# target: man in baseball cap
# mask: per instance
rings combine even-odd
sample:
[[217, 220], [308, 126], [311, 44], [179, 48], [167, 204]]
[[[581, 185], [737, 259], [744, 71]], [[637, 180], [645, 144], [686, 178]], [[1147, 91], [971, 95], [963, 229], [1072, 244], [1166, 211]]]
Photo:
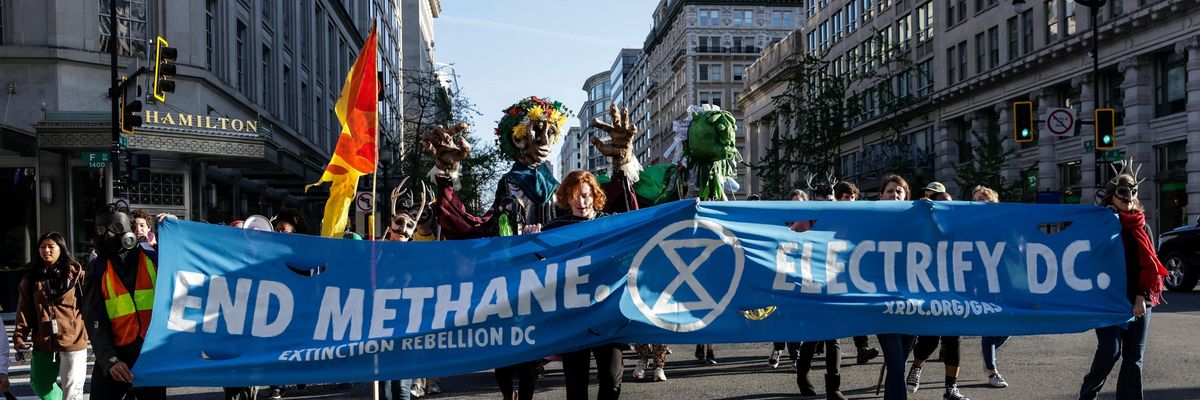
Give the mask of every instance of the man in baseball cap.
[[939, 182], [931, 182], [924, 188], [925, 194], [925, 198], [932, 200], [950, 200], [949, 196], [944, 185]]

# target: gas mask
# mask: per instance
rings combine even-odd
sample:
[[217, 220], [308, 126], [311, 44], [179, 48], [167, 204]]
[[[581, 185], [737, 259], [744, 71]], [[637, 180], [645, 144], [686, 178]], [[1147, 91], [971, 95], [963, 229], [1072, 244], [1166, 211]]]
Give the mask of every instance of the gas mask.
[[132, 229], [132, 220], [127, 213], [117, 211], [109, 213], [103, 213], [97, 216], [96, 221], [96, 226], [103, 229], [103, 233], [94, 239], [94, 243], [99, 251], [111, 256], [116, 255], [120, 255], [124, 252], [133, 249], [137, 243], [137, 238]]

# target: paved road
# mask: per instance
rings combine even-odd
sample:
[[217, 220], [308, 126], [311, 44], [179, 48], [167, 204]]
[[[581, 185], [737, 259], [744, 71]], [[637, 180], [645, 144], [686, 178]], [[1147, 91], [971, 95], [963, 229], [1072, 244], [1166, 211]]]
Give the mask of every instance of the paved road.
[[[1073, 399], [1095, 349], [1095, 335], [1089, 331], [1080, 334], [1019, 337], [1012, 338], [1000, 352], [1000, 370], [1012, 386], [1006, 389], [987, 388], [979, 351], [979, 337], [963, 338], [963, 371], [959, 379], [961, 390], [973, 400], [1004, 399]], [[634, 362], [631, 353], [626, 356], [626, 382], [623, 386], [623, 398], [639, 400], [760, 399], [798, 398], [793, 372], [784, 365], [772, 370], [766, 364], [770, 344], [723, 345], [717, 352], [720, 365], [702, 365], [691, 357], [692, 346], [674, 344], [675, 353], [668, 359], [667, 382], [633, 382], [629, 374]], [[1168, 294], [1168, 304], [1159, 307], [1153, 314], [1146, 360], [1146, 398], [1158, 400], [1200, 399], [1200, 291], [1186, 294]], [[440, 400], [499, 399], [489, 371], [442, 379], [442, 386], [446, 393], [425, 398]], [[843, 366], [845, 394], [854, 399], [878, 399], [873, 390], [882, 359], [877, 359], [866, 365]], [[369, 398], [370, 385], [359, 384], [350, 386], [320, 385], [292, 391], [285, 398], [316, 399]], [[921, 400], [940, 399], [943, 380], [941, 363], [929, 363], [925, 369], [923, 389], [909, 398]], [[537, 399], [564, 399], [563, 382], [559, 363], [551, 363], [546, 378], [538, 381]], [[219, 391], [205, 388], [172, 389], [172, 399], [220, 399]], [[27, 370], [19, 367], [14, 371], [15, 393], [23, 398], [30, 398]], [[1100, 398], [1112, 399], [1116, 374], [1115, 370]], [[819, 392], [823, 390], [823, 378], [817, 373], [812, 373]], [[843, 364], [854, 362], [849, 353]], [[822, 371], [818, 364], [813, 371]], [[843, 346], [851, 347], [848, 339]]]

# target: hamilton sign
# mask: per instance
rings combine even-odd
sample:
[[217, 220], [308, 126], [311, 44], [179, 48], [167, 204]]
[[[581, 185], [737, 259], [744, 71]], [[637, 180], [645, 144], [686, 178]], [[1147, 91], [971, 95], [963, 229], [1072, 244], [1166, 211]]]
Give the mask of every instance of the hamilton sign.
[[183, 127], [251, 133], [258, 133], [258, 121], [236, 119], [232, 118], [176, 113], [162, 112], [154, 110], [143, 111], [144, 123], [153, 125]]

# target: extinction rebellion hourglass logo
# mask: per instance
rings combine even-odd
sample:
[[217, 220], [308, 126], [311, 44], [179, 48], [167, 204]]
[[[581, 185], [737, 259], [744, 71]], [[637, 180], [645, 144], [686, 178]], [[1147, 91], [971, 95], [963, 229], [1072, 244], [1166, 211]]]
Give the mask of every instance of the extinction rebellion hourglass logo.
[[639, 250], [632, 263], [627, 282], [627, 289], [635, 306], [653, 324], [664, 329], [677, 332], [690, 332], [702, 329], [716, 319], [728, 306], [736, 293], [744, 267], [744, 254], [740, 243], [732, 232], [710, 220], [688, 220], [674, 223], [662, 229]]

